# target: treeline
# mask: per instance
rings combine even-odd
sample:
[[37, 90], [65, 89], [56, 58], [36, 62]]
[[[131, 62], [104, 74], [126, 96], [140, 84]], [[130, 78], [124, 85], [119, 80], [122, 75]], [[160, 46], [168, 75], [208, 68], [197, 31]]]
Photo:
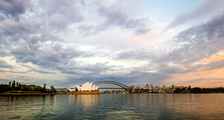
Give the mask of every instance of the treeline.
[[200, 88], [198, 87], [192, 88], [189, 86], [190, 87], [185, 87], [181, 89], [180, 88], [176, 88], [174, 91], [174, 93], [224, 93], [224, 88], [223, 87], [213, 88]]
[[34, 85], [27, 85], [21, 84], [17, 82], [13, 81], [13, 83], [9, 82], [8, 86], [7, 84], [1, 84], [0, 87], [0, 93], [8, 92], [11, 93], [54, 93], [56, 92], [56, 88], [55, 90], [54, 86], [50, 86], [50, 89], [48, 89], [47, 90], [46, 85], [45, 83], [43, 87]]

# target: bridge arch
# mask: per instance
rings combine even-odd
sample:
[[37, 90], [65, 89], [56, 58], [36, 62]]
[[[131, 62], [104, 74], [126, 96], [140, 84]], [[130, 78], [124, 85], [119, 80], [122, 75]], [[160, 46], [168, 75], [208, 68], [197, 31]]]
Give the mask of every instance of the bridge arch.
[[[128, 90], [130, 89], [130, 87], [124, 84], [118, 82], [112, 81], [101, 81], [93, 83], [94, 84], [97, 86], [101, 85], [102, 84], [112, 84], [118, 86], [123, 89]], [[101, 89], [103, 88], [98, 88]]]

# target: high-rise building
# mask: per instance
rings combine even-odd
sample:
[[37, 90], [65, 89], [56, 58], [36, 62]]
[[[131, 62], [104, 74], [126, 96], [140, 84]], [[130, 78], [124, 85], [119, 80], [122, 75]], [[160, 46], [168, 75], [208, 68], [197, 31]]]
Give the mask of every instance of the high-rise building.
[[150, 85], [151, 89], [153, 88], [153, 84]]
[[175, 85], [174, 84], [170, 86], [172, 87], [170, 88], [175, 89]]
[[145, 89], [149, 89], [149, 84], [146, 84], [146, 85]]
[[166, 85], [163, 85], [163, 89], [166, 89]]
[[46, 91], [46, 83], [44, 83], [44, 91]]
[[131, 93], [134, 93], [135, 91], [135, 87], [133, 86], [135, 85], [131, 86]]
[[15, 87], [15, 81], [13, 81], [12, 86], [14, 89]]
[[159, 89], [162, 89], [162, 85], [159, 85]]

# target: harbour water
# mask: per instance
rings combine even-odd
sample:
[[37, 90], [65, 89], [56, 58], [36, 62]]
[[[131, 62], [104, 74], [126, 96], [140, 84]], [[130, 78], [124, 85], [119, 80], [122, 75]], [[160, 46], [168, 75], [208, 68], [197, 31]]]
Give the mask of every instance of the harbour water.
[[159, 119], [163, 120], [190, 119], [198, 120], [211, 119], [224, 119], [224, 94], [104, 94], [100, 95], [52, 95], [38, 96], [0, 96], [0, 120], [9, 119], [64, 119], [68, 120], [79, 119], [103, 119], [107, 120], [114, 119], [127, 119], [131, 120], [142, 119]]

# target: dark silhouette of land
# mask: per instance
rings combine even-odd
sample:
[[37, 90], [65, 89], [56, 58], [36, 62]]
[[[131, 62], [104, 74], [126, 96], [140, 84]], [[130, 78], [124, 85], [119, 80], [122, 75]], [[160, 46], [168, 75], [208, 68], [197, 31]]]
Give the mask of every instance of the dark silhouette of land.
[[174, 91], [174, 93], [224, 93], [224, 88], [223, 87], [213, 88], [201, 88], [199, 87], [191, 88], [191, 86], [187, 87], [185, 87], [181, 89], [180, 88], [176, 88]]
[[13, 83], [9, 82], [8, 86], [7, 84], [1, 84], [0, 87], [0, 93], [1, 93], [0, 95], [41, 95], [56, 93], [56, 88], [55, 90], [54, 86], [50, 86], [50, 89], [48, 89], [47, 90], [46, 85], [45, 83], [43, 87], [34, 85], [29, 85], [21, 84], [17, 82], [13, 81]]

